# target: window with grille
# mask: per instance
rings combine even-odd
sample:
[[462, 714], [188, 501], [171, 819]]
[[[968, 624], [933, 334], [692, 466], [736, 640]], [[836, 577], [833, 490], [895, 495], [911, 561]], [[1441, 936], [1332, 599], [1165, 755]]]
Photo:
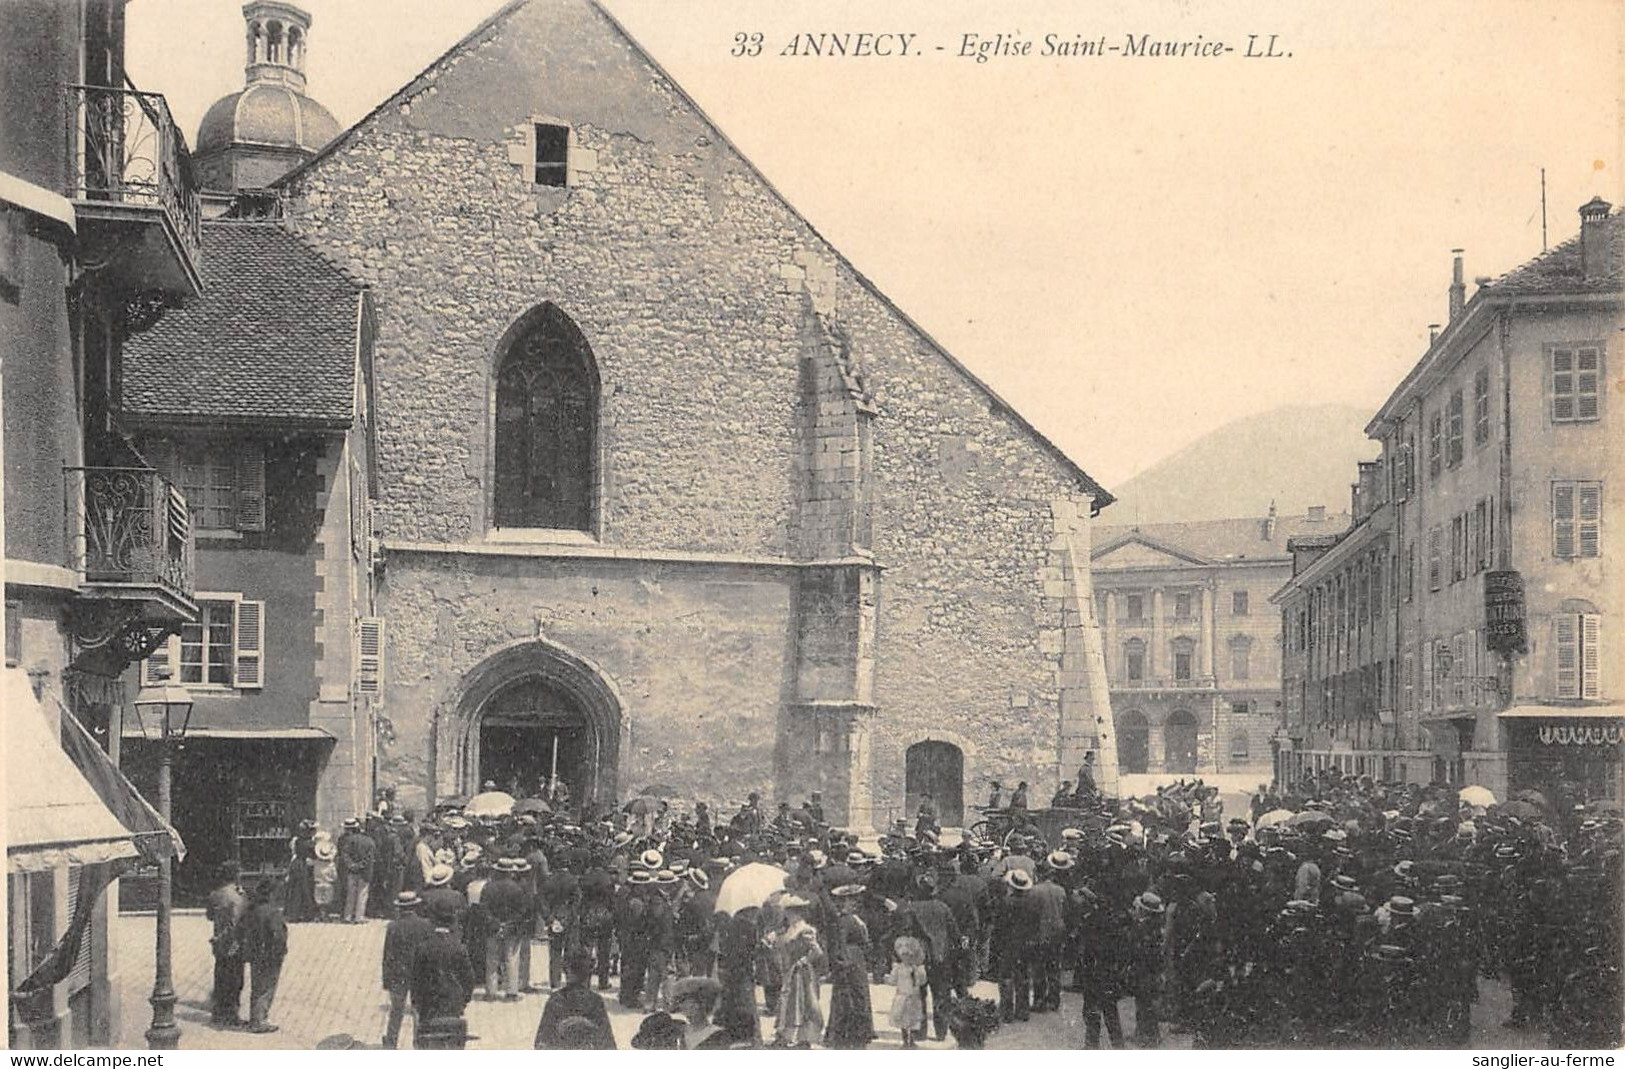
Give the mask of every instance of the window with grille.
[[202, 688], [257, 689], [263, 687], [264, 665], [265, 602], [228, 594], [198, 594], [198, 620], [183, 625], [179, 634], [172, 636], [142, 663], [142, 685], [164, 679]]
[[1442, 469], [1443, 445], [1443, 413], [1434, 412], [1429, 421], [1428, 440], [1428, 465], [1430, 477], [1437, 477]]
[[535, 157], [534, 178], [535, 184], [559, 187], [568, 185], [568, 161], [570, 128], [565, 125], [534, 123]]
[[1596, 699], [1601, 697], [1600, 663], [1601, 655], [1601, 616], [1594, 613], [1563, 613], [1554, 617], [1555, 697], [1571, 699]]
[[1560, 559], [1598, 557], [1600, 553], [1601, 482], [1564, 480], [1552, 482], [1553, 556]]
[[1448, 405], [1447, 452], [1447, 464], [1453, 467], [1463, 460], [1464, 408], [1463, 395], [1461, 390], [1456, 390], [1450, 396]]
[[498, 528], [534, 528], [591, 531], [595, 499], [598, 381], [589, 346], [573, 322], [553, 305], [543, 304], [508, 347], [499, 366], [496, 396], [494, 516]]
[[1602, 372], [1602, 353], [1600, 345], [1579, 345], [1575, 346], [1553, 346], [1550, 350], [1551, 377], [1550, 382], [1551, 411], [1552, 419], [1559, 422], [1590, 421], [1598, 418], [1600, 402], [1599, 386]]
[[1474, 430], [1473, 437], [1476, 445], [1483, 445], [1489, 441], [1491, 432], [1490, 397], [1490, 376], [1487, 368], [1481, 368], [1476, 373], [1474, 379]]

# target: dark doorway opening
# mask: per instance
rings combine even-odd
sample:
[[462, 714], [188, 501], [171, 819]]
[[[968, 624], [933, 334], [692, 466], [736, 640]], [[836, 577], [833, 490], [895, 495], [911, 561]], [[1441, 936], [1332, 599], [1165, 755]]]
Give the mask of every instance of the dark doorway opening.
[[937, 810], [939, 822], [945, 826], [963, 826], [963, 753], [956, 745], [939, 741], [926, 741], [911, 746], [906, 753], [905, 768], [905, 804], [911, 824], [925, 794], [931, 794]]
[[1166, 771], [1178, 773], [1195, 773], [1197, 766], [1198, 736], [1197, 724], [1193, 715], [1186, 710], [1176, 710], [1167, 718], [1165, 730]]
[[1132, 710], [1123, 714], [1118, 723], [1118, 755], [1120, 771], [1129, 774], [1143, 774], [1148, 771], [1149, 759], [1149, 730], [1146, 718], [1142, 713]]
[[469, 785], [470, 790], [482, 789], [487, 782], [520, 798], [537, 794], [545, 780], [558, 776], [568, 788], [571, 799], [580, 800], [591, 797], [602, 755], [600, 738], [574, 696], [546, 680], [533, 678], [517, 681], [497, 693], [487, 702], [479, 723], [477, 782]]

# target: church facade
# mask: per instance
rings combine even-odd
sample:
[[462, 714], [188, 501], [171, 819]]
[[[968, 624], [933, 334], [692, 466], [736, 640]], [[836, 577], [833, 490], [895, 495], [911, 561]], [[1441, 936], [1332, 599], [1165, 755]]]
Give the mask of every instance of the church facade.
[[905, 316], [816, 233], [602, 8], [585, 0], [512, 3], [280, 184], [288, 227], [369, 286], [376, 317], [378, 612], [385, 622], [376, 781], [410, 805], [556, 775], [595, 807], [650, 791], [727, 807], [751, 792], [794, 803], [817, 789], [832, 820], [863, 828], [911, 813], [929, 790], [948, 824], [963, 823], [991, 780], [1029, 780], [1036, 796], [1070, 776], [1090, 749], [1111, 780], [1110, 707], [1089, 579], [1090, 521], [1112, 496]]

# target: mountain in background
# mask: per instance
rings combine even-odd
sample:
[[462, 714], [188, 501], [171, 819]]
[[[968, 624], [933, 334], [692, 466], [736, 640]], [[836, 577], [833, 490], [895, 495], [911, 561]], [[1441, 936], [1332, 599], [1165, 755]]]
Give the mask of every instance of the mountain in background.
[[1325, 505], [1331, 513], [1347, 512], [1358, 461], [1374, 459], [1381, 449], [1362, 432], [1372, 412], [1356, 406], [1330, 404], [1309, 406], [1284, 406], [1228, 423], [1118, 485], [1109, 487], [1118, 499], [1098, 517], [1104, 524], [1165, 523], [1265, 515], [1273, 499], [1281, 515], [1302, 515], [1310, 506]]

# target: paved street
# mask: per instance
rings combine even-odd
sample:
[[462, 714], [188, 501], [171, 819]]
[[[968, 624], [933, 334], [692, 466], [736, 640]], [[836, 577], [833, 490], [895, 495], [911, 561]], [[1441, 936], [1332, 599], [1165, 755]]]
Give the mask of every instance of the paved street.
[[[190, 1049], [310, 1049], [320, 1047], [377, 1046], [388, 1008], [377, 980], [385, 923], [376, 920], [360, 926], [299, 924], [290, 926], [290, 949], [271, 1018], [281, 1030], [265, 1036], [210, 1028], [207, 1001], [212, 974], [207, 922], [199, 911], [178, 912], [174, 924], [174, 967], [183, 1047]], [[153, 916], [129, 913], [115, 918], [112, 933], [121, 987], [118, 1045], [127, 1048], [141, 1047], [148, 1021], [153, 958]], [[470, 1031], [480, 1038], [470, 1046], [488, 1049], [529, 1049], [546, 995], [532, 994], [516, 1004], [475, 1001], [469, 1007]], [[1082, 1029], [1076, 996], [1066, 995], [1060, 1014], [1037, 1015], [1029, 1023], [1003, 1026], [989, 1041], [989, 1048], [1069, 1048], [1081, 1045]], [[1499, 1027], [1508, 1010], [1508, 996], [1503, 984], [1481, 982], [1481, 996], [1474, 1008], [1474, 1046], [1482, 1048], [1531, 1048], [1540, 1044], [1538, 1033], [1511, 1033]], [[885, 1020], [892, 993], [885, 987], [871, 989], [879, 1038], [874, 1048], [898, 1047], [898, 1034]], [[620, 1047], [627, 1048], [643, 1014], [623, 1010], [612, 997], [606, 1000]], [[546, 976], [546, 950], [540, 943], [533, 947], [533, 976]], [[1132, 1032], [1132, 1003], [1125, 999], [1122, 1008], [1125, 1031]], [[1169, 1036], [1169, 1048], [1189, 1047], [1188, 1036]], [[983, 983], [975, 993], [994, 998], [993, 985]], [[411, 1020], [402, 1034], [402, 1047], [411, 1046]], [[771, 1037], [771, 1019], [764, 1019], [764, 1033]], [[923, 1047], [952, 1046], [926, 1042]]]

